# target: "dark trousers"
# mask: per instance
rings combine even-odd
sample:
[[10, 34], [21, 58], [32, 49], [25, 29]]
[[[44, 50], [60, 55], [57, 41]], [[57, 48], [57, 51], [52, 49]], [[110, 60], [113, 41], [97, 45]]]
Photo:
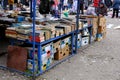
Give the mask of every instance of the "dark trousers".
[[118, 18], [119, 9], [113, 9], [113, 13], [112, 17], [113, 19], [116, 13], [116, 18]]
[[13, 10], [13, 5], [10, 4], [9, 7], [10, 10]]
[[83, 14], [84, 14], [84, 5], [82, 4], [80, 4], [80, 13]]
[[7, 9], [8, 1], [9, 0], [2, 0], [3, 2], [3, 9], [7, 10], [5, 9]]

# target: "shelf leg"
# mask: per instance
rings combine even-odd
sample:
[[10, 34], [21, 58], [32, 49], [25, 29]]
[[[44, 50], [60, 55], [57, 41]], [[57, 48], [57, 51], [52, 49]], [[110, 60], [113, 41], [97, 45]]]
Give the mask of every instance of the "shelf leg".
[[90, 38], [89, 42], [91, 45], [92, 39], [91, 41], [92, 37], [92, 27], [89, 27], [90, 29], [89, 33], [90, 31], [90, 37], [88, 38]]
[[71, 38], [71, 49], [72, 47], [71, 52], [72, 56], [74, 53], [74, 33], [72, 33]]
[[41, 52], [42, 48], [40, 44], [38, 47], [38, 68], [41, 74], [42, 73], [41, 64], [42, 66], [41, 62], [42, 63], [41, 55], [43, 54], [41, 54], [42, 50]]

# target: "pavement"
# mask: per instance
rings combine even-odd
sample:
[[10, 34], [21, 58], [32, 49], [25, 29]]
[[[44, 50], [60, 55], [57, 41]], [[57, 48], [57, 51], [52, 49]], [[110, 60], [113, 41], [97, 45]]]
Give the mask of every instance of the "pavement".
[[[91, 44], [85, 47], [78, 50], [78, 54], [77, 54], [73, 57], [58, 65], [53, 68], [37, 78], [37, 80], [120, 80], [120, 45], [120, 28], [118, 29], [116, 29], [114, 28], [120, 26], [120, 19], [116, 19], [116, 18], [111, 19], [110, 17], [106, 17], [107, 19], [107, 34], [106, 38], [99, 42], [94, 42]], [[0, 80], [29, 80], [31, 79], [24, 76], [20, 75], [17, 73], [10, 72], [6, 70], [0, 70]]]

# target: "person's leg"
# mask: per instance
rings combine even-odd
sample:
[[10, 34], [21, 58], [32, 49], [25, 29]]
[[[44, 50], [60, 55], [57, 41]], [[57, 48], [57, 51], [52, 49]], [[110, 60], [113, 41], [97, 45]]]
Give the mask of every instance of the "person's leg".
[[71, 2], [70, 7], [71, 9], [73, 4]]
[[12, 10], [13, 10], [13, 5], [9, 5], [9, 9]]
[[3, 9], [7, 9], [7, 1], [5, 0], [3, 0]]
[[81, 8], [81, 14], [84, 14], [84, 8], [82, 3]]
[[116, 9], [116, 18], [118, 18], [119, 10], [120, 9]]
[[70, 3], [68, 3], [68, 7], [70, 10]]
[[83, 11], [83, 4], [80, 4], [80, 13], [83, 14], [84, 14]]
[[62, 10], [65, 10], [65, 6], [63, 6]]
[[115, 9], [113, 9], [112, 19], [113, 17], [114, 19], [115, 13]]

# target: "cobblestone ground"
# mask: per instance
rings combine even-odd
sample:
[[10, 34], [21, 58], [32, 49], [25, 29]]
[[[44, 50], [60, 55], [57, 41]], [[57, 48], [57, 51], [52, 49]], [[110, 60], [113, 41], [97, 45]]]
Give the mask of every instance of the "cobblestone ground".
[[[87, 46], [87, 48], [81, 49], [78, 52], [78, 54], [62, 63], [58, 65], [44, 74], [37, 78], [37, 80], [120, 80], [120, 45], [120, 29], [114, 29], [114, 27], [120, 26], [120, 19], [112, 19], [108, 17], [107, 18], [107, 25], [109, 25], [107, 31], [107, 37], [103, 40], [101, 42], [97, 42], [90, 44], [92, 45]], [[30, 78], [25, 77], [16, 73], [13, 73], [6, 70], [0, 70], [0, 80], [30, 80]], [[110, 26], [111, 25], [113, 26]]]

